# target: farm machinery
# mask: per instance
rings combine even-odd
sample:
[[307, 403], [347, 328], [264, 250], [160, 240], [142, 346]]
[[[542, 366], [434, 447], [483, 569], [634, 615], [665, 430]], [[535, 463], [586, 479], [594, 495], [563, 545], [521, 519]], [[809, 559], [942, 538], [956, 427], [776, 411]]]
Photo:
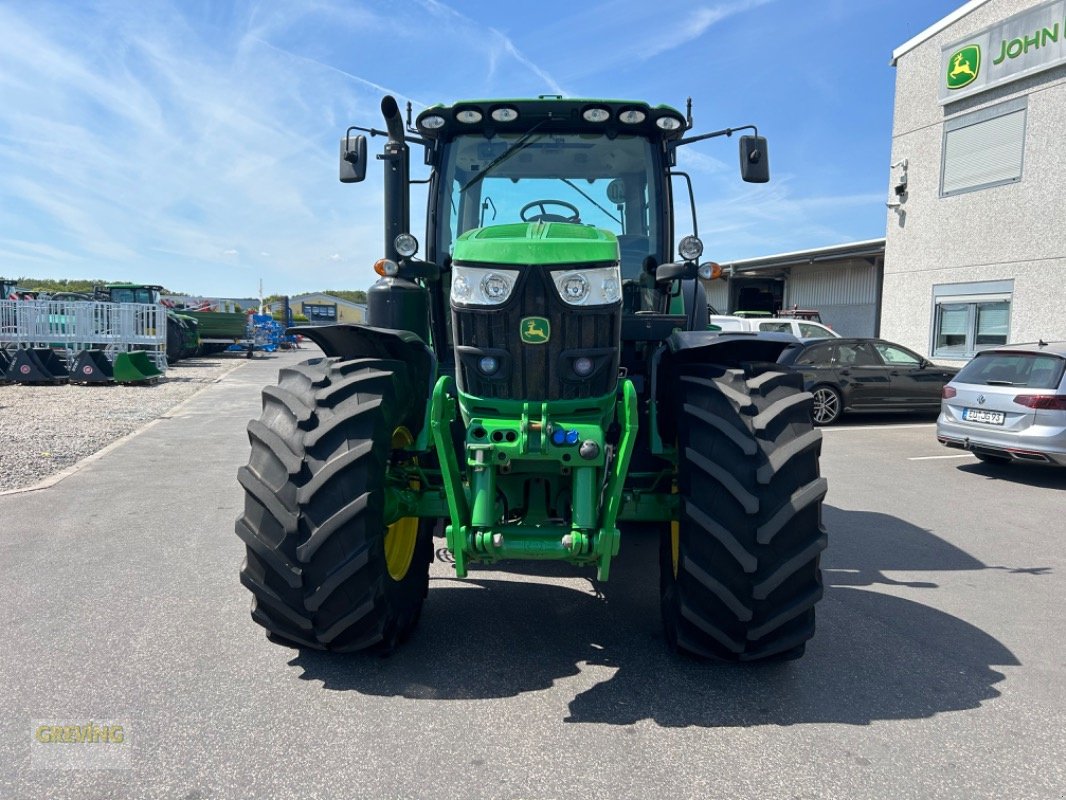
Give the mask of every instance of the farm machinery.
[[[167, 307], [166, 312], [166, 354], [168, 362], [173, 363], [196, 354], [200, 346], [198, 322], [192, 317]], [[84, 299], [115, 303], [160, 304], [163, 286], [128, 283], [116, 283], [94, 287], [93, 295]]]
[[[238, 475], [246, 499], [235, 530], [247, 547], [240, 580], [253, 593], [252, 616], [278, 644], [338, 651], [390, 651], [414, 630], [427, 592], [434, 535], [442, 532], [458, 578], [479, 567], [528, 560], [567, 561], [605, 581], [627, 533], [653, 528], [659, 539], [660, 607], [667, 643], [682, 653], [723, 662], [798, 658], [815, 629], [815, 605], [823, 593], [818, 559], [827, 542], [820, 511], [827, 486], [819, 471], [820, 439], [800, 377], [775, 365], [791, 336], [708, 331], [704, 286], [718, 270], [702, 256], [690, 179], [676, 168], [677, 151], [696, 142], [739, 132], [741, 178], [754, 183], [769, 180], [766, 141], [751, 126], [692, 135], [692, 113], [636, 102], [551, 98], [462, 102], [403, 116], [393, 97], [382, 100], [385, 129], [350, 127], [340, 144], [340, 179], [357, 183], [366, 177], [368, 137], [383, 136], [385, 246], [368, 297], [368, 324], [297, 328], [327, 355], [280, 371], [278, 385], [264, 388], [262, 416], [248, 424], [251, 456]], [[410, 230], [410, 148], [421, 147], [430, 171], [424, 248]], [[675, 243], [676, 187], [686, 185], [693, 232]]]

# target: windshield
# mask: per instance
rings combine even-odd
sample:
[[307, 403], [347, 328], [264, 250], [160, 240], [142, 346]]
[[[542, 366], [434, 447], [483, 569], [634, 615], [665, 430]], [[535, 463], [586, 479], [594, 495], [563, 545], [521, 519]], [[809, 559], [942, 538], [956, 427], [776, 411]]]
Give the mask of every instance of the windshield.
[[156, 290], [141, 288], [134, 289], [122, 287], [112, 287], [110, 291], [111, 301], [118, 303], [128, 303], [155, 304], [157, 301], [157, 294]]
[[438, 254], [451, 253], [452, 244], [460, 234], [477, 227], [526, 221], [569, 221], [609, 230], [618, 237], [624, 277], [636, 277], [646, 255], [657, 255], [660, 249], [660, 222], [656, 210], [660, 207], [652, 147], [645, 138], [621, 135], [611, 140], [601, 134], [558, 134], [531, 132], [500, 135], [488, 140], [482, 135], [460, 136], [448, 143], [442, 170], [441, 222], [437, 231]]

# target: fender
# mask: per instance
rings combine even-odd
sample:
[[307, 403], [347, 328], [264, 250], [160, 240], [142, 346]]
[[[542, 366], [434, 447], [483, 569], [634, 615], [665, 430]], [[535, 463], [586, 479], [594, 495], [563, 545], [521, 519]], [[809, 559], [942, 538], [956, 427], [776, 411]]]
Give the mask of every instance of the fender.
[[735, 368], [745, 363], [756, 362], [775, 363], [784, 351], [800, 342], [797, 337], [785, 333], [753, 332], [675, 331], [656, 352], [652, 359], [651, 396], [649, 414], [652, 429], [651, 436], [653, 451], [661, 453], [669, 449], [666, 443], [674, 441], [676, 434], [675, 425], [668, 401], [674, 391], [674, 379], [680, 366], [694, 363], [715, 364], [728, 368]]
[[410, 331], [372, 327], [359, 324], [342, 323], [334, 325], [314, 326], [298, 326], [287, 329], [286, 334], [297, 334], [309, 338], [323, 350], [328, 357], [338, 357], [344, 360], [363, 358], [377, 358], [401, 361], [408, 366], [414, 385], [426, 389], [414, 393], [415, 405], [412, 418], [418, 429], [410, 431], [418, 438], [422, 431], [428, 408], [428, 400], [431, 395], [436, 378], [436, 358], [433, 352], [418, 335]]

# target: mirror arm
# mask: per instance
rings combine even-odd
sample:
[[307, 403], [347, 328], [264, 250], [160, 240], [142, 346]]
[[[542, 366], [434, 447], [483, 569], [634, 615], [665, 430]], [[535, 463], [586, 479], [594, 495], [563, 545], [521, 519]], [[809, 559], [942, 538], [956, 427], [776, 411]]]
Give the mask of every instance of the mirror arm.
[[731, 137], [733, 133], [745, 130], [752, 130], [757, 137], [758, 135], [757, 127], [752, 124], [733, 128], [727, 128], [705, 134], [684, 138], [669, 142], [669, 148], [674, 149], [681, 146], [700, 141], [721, 136]]
[[[372, 137], [377, 136], [389, 136], [388, 132], [372, 128], [367, 128], [353, 125], [346, 130], [345, 143], [346, 152], [350, 152], [350, 136], [352, 131], [361, 131], [367, 133]], [[420, 144], [426, 146], [430, 145], [429, 141], [420, 137], [412, 136], [404, 136], [403, 138], [405, 143]]]

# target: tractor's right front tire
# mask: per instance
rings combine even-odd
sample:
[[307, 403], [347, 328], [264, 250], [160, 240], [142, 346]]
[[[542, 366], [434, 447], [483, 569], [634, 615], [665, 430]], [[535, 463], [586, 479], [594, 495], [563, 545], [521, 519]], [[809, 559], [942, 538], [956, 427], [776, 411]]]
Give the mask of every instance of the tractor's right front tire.
[[827, 539], [821, 523], [821, 505], [828, 485], [819, 475], [821, 433], [811, 426], [811, 395], [802, 390], [802, 377], [769, 365], [732, 369], [709, 365], [688, 365], [676, 379], [674, 410], [678, 437], [678, 470], [679, 518], [663, 536], [660, 555], [661, 605], [666, 639], [673, 648], [694, 656], [723, 661], [785, 660], [800, 656], [814, 631], [815, 605], [823, 594], [819, 560]]
[[410, 443], [411, 416], [416, 392], [403, 362], [373, 359], [317, 359], [280, 371], [279, 386], [264, 389], [262, 416], [248, 425], [251, 453], [249, 462], [237, 476], [245, 491], [245, 507], [235, 526], [248, 551], [240, 580], [253, 593], [252, 618], [267, 630], [269, 639], [283, 644], [345, 652], [369, 649], [387, 653], [411, 633], [419, 617], [427, 590], [434, 520], [388, 519], [387, 497], [390, 467], [412, 462], [401, 448]]

